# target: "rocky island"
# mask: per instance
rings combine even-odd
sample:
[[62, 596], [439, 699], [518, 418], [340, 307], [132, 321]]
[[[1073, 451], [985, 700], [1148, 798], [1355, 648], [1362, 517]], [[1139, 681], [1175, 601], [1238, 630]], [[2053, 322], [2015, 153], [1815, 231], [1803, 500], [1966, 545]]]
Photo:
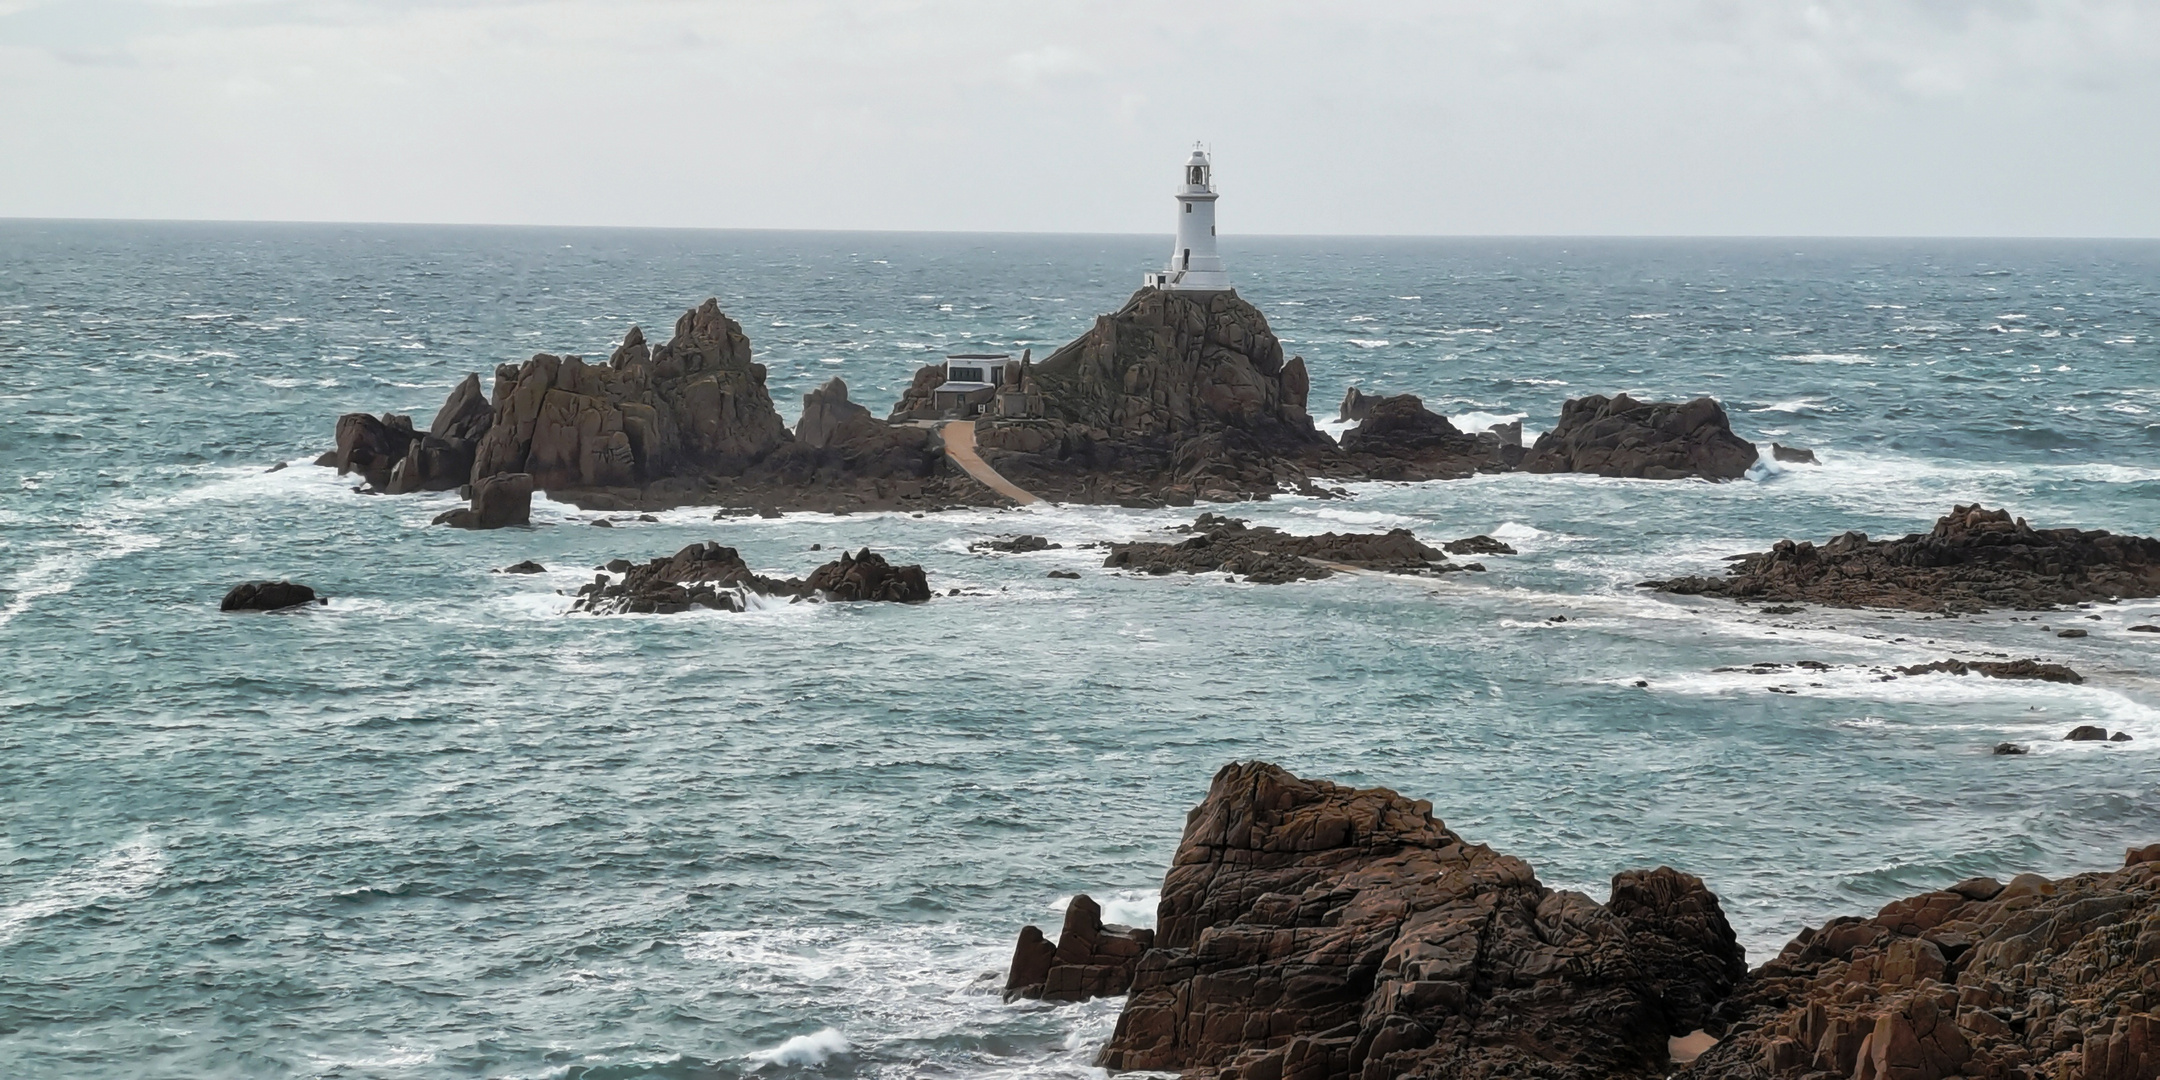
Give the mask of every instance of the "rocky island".
[[548, 353], [497, 368], [488, 394], [476, 373], [459, 382], [424, 432], [408, 416], [350, 413], [336, 422], [336, 447], [319, 460], [386, 494], [458, 489], [474, 498], [468, 512], [443, 516], [442, 523], [483, 529], [525, 522], [532, 492], [598, 511], [709, 505], [760, 511], [936, 510], [1029, 500], [1155, 506], [1265, 498], [1282, 491], [1332, 497], [1322, 481], [1454, 479], [1483, 471], [1581, 472], [1655, 479], [1735, 479], [1757, 460], [1756, 447], [1732, 434], [1722, 407], [1707, 397], [1676, 405], [1597, 396], [1568, 402], [1557, 425], [1526, 450], [1518, 423], [1463, 433], [1413, 395], [1356, 398], [1359, 423], [1337, 444], [1308, 415], [1309, 377], [1302, 357], [1286, 355], [1262, 313], [1231, 290], [1201, 292], [1148, 287], [1043, 361], [1004, 365], [995, 385], [941, 399], [947, 368], [924, 366], [884, 420], [853, 400], [837, 377], [807, 395], [793, 430], [780, 419], [743, 329], [710, 299], [679, 317], [669, 340], [655, 346], [633, 325], [603, 364]]

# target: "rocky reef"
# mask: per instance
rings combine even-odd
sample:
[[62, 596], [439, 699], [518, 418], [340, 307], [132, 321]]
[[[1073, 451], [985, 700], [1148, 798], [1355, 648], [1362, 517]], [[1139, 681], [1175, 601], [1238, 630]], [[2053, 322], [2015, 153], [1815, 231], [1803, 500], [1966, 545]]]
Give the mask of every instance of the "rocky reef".
[[698, 609], [740, 612], [749, 606], [751, 595], [787, 600], [922, 602], [932, 598], [926, 577], [920, 565], [895, 566], [867, 548], [817, 567], [807, 580], [770, 578], [753, 573], [736, 549], [711, 542], [686, 546], [674, 555], [635, 565], [621, 559], [606, 568], [622, 576], [617, 579], [604, 572], [578, 591], [572, 610], [598, 614], [672, 614]]
[[1973, 613], [1994, 609], [2043, 610], [2057, 605], [2160, 596], [2160, 539], [2069, 529], [2035, 530], [2006, 511], [1957, 505], [1926, 534], [1911, 534], [1899, 540], [1871, 540], [1862, 532], [1848, 532], [1819, 546], [1807, 541], [1781, 540], [1768, 551], [1736, 557], [1723, 578], [1694, 576], [1642, 583], [1647, 587], [1674, 594], [1716, 596], [1747, 602], [1802, 601], [1837, 607], [1877, 607], [1943, 613]]
[[1356, 789], [1297, 777], [1274, 765], [1245, 762], [1224, 767], [1190, 817], [1165, 882], [1154, 941], [1134, 967], [1129, 998], [1098, 1063], [1114, 1070], [1162, 1070], [1240, 1080], [1332, 1080], [1356, 1077], [1536, 1077], [1560, 1080], [1663, 1077], [1669, 1070], [1668, 1037], [1696, 1030], [1745, 973], [1743, 955], [1715, 897], [1696, 878], [1665, 868], [1620, 874], [1606, 903], [1541, 885], [1528, 864], [1457, 836], [1432, 815], [1430, 804], [1383, 789]]
[[1460, 565], [1451, 562], [1443, 552], [1420, 542], [1410, 530], [1397, 528], [1384, 534], [1291, 534], [1269, 527], [1251, 527], [1247, 521], [1204, 512], [1190, 525], [1177, 527], [1190, 537], [1178, 542], [1138, 542], [1113, 544], [1103, 566], [1151, 574], [1226, 572], [1263, 585], [1328, 577], [1334, 572], [1328, 564], [1402, 574], [1435, 574], [1484, 568], [1477, 564]]
[[1611, 477], [1726, 480], [1742, 478], [1759, 457], [1757, 447], [1733, 434], [1721, 403], [1703, 396], [1684, 403], [1643, 403], [1622, 394], [1610, 398], [1594, 395], [1566, 402], [1556, 427], [1540, 436], [1521, 462], [1522, 470], [1535, 473], [1579, 472]]
[[2129, 852], [2122, 870], [2052, 880], [2027, 873], [2005, 883], [1982, 877], [1891, 903], [1871, 918], [1843, 917], [1801, 932], [1777, 957], [1756, 970], [1716, 1010], [1711, 1026], [1724, 1037], [1679, 1075], [1690, 1080], [1798, 1080], [1830, 1077], [1881, 1080], [2068, 1078], [2075, 1080], [2152, 1080], [2160, 1071], [2160, 844]]

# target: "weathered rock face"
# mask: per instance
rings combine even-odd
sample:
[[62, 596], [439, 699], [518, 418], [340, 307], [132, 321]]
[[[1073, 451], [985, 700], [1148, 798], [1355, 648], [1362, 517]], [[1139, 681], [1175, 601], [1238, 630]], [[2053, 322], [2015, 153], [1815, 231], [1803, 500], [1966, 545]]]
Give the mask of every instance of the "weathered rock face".
[[750, 594], [791, 600], [920, 602], [930, 599], [930, 589], [921, 566], [894, 566], [867, 548], [816, 568], [807, 580], [769, 578], [752, 573], [735, 549], [710, 542], [687, 546], [672, 556], [635, 566], [622, 559], [607, 565], [609, 570], [624, 575], [617, 581], [604, 574], [580, 590], [572, 609], [599, 614], [641, 613], [672, 614], [699, 608], [728, 611], [744, 611]]
[[1610, 904], [1542, 886], [1526, 863], [1459, 838], [1431, 815], [1430, 806], [1382, 789], [1356, 790], [1298, 778], [1271, 764], [1226, 766], [1191, 816], [1163, 889], [1155, 946], [1140, 958], [1127, 1004], [1099, 1063], [1111, 1069], [1188, 1070], [1229, 1080], [1527, 1077], [1560, 1080], [1664, 1077], [1668, 1037], [1691, 1030], [1745, 973], [1742, 953], [1714, 898], [1696, 878], [1667, 869], [1620, 875]]
[[1383, 399], [1379, 396], [1365, 393], [1358, 386], [1350, 386], [1347, 390], [1338, 410], [1338, 422], [1362, 421], [1369, 413], [1375, 402]]
[[1408, 529], [1396, 529], [1384, 534], [1343, 534], [1295, 535], [1268, 527], [1252, 528], [1245, 521], [1204, 512], [1190, 525], [1177, 529], [1192, 536], [1177, 543], [1142, 542], [1113, 544], [1103, 566], [1153, 574], [1225, 572], [1243, 576], [1254, 583], [1273, 584], [1331, 576], [1327, 563], [1405, 574], [1437, 574], [1473, 568], [1452, 563], [1442, 552], [1422, 543]]
[[1876, 1080], [2055, 1077], [2083, 1080], [2149, 1080], [2160, 1073], [2160, 865], [2160, 846], [2130, 851], [2123, 870], [2053, 880], [2022, 874], [2007, 884], [1976, 878], [1888, 905], [1871, 919], [1845, 917], [1802, 932], [1777, 958], [1757, 969], [1718, 1010], [1712, 1024], [1725, 1038], [1679, 1075], [1690, 1080], [1795, 1080], [1830, 1077]]
[[317, 595], [311, 587], [288, 581], [261, 581], [240, 584], [232, 588], [224, 597], [220, 606], [220, 611], [272, 611], [315, 603], [328, 604], [328, 599]]
[[[1049, 418], [1109, 432], [1115, 439], [1187, 434], [1223, 427], [1262, 431], [1280, 424], [1297, 443], [1313, 443], [1318, 436], [1306, 414], [1305, 387], [1285, 384], [1285, 357], [1263, 314], [1232, 292], [1198, 293], [1145, 289], [1135, 293], [1117, 313], [1098, 317], [1095, 327], [1032, 368]], [[1303, 382], [1301, 365], [1292, 383]]]
[[336, 425], [336, 445], [329, 463], [335, 466], [340, 476], [357, 471], [371, 488], [385, 489], [389, 486], [393, 470], [407, 455], [416, 436], [409, 417], [386, 413], [379, 419], [364, 413], [350, 413], [340, 417]]
[[1093, 328], [1028, 370], [1024, 391], [1040, 406], [1041, 418], [977, 425], [975, 441], [987, 463], [1029, 491], [1074, 502], [1186, 503], [1195, 498], [1247, 498], [1309, 483], [1303, 463], [1327, 455], [1334, 449], [1305, 412], [1310, 382], [1301, 358], [1288, 359], [1259, 311], [1231, 292], [1200, 294], [1143, 288], [1116, 313], [1100, 317]]
[[814, 449], [875, 436], [886, 429], [886, 425], [876, 420], [868, 409], [849, 400], [847, 386], [843, 380], [836, 376], [818, 389], [804, 396], [803, 410], [795, 432], [796, 442]]
[[1358, 403], [1366, 410], [1361, 424], [1343, 434], [1341, 450], [1355, 461], [1359, 473], [1382, 480], [1420, 480], [1457, 478], [1481, 471], [1506, 471], [1523, 458], [1519, 424], [1513, 425], [1511, 439], [1496, 430], [1473, 435], [1460, 431], [1445, 417], [1428, 411], [1417, 396], [1407, 394], [1376, 398], [1366, 397]]
[[788, 438], [766, 390], [764, 366], [752, 362], [750, 344], [738, 325], [709, 300], [678, 319], [671, 341], [652, 350], [634, 327], [603, 368], [584, 364], [579, 358], [538, 355], [520, 367], [498, 367], [492, 425], [478, 447], [475, 474], [530, 472], [540, 489], [633, 487], [657, 478], [708, 473], [737, 474]]
[[945, 376], [944, 364], [930, 364], [918, 368], [908, 387], [904, 389], [889, 416], [889, 421], [932, 420], [937, 418], [934, 397], [935, 388], [943, 383]]
[[1611, 477], [1729, 480], [1742, 477], [1760, 456], [1755, 446], [1733, 434], [1721, 404], [1707, 396], [1684, 403], [1642, 403], [1622, 394], [1609, 398], [1595, 395], [1566, 402], [1556, 427], [1540, 436], [1520, 465], [1523, 470], [1536, 473], [1579, 472]]
[[1037, 927], [1030, 925], [1021, 931], [1004, 993], [1005, 1000], [1027, 999], [1066, 1002], [1121, 995], [1128, 991], [1140, 957], [1154, 942], [1153, 930], [1102, 923], [1100, 906], [1084, 893], [1073, 898], [1067, 909], [1060, 938], [1053, 947]]
[[1840, 607], [1882, 607], [1921, 611], [1976, 612], [1997, 608], [2033, 610], [2080, 602], [2160, 596], [2160, 539], [2069, 529], [2035, 530], [2004, 512], [1976, 505], [1955, 507], [1927, 534], [1912, 534], [1898, 540], [1871, 541], [1864, 533], [1849, 532], [1822, 545], [1781, 539], [1770, 551], [1742, 556], [1722, 578], [1688, 577], [1643, 584], [1665, 592], [1726, 597], [1744, 601], [1805, 601]]
[[473, 482], [469, 508], [452, 509], [437, 516], [432, 523], [467, 529], [491, 529], [530, 524], [531, 499], [535, 489], [534, 479], [530, 474], [494, 474]]
[[428, 432], [411, 440], [405, 456], [392, 470], [386, 490], [392, 495], [427, 490], [451, 490], [470, 482], [478, 444], [492, 425], [494, 412], [483, 393], [477, 375], [469, 375], [455, 389], [435, 417]]

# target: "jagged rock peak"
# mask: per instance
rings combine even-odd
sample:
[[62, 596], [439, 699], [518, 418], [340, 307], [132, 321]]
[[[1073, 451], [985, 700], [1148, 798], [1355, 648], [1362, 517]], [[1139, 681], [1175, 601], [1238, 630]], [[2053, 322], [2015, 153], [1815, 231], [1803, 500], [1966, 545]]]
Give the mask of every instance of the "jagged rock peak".
[[1231, 291], [1199, 294], [1143, 288], [1115, 313], [1098, 317], [1095, 326], [1032, 368], [1047, 417], [1109, 432], [1114, 437], [1183, 436], [1210, 429], [1287, 427], [1317, 435], [1306, 412], [1308, 382], [1302, 359], [1287, 365], [1282, 348], [1260, 311]]

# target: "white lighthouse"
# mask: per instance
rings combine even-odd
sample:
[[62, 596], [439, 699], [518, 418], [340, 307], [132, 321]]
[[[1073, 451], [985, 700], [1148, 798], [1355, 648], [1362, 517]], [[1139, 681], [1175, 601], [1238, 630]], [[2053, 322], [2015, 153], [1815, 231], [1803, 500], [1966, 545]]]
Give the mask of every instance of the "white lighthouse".
[[1174, 196], [1179, 204], [1176, 238], [1169, 267], [1163, 272], [1146, 274], [1145, 284], [1157, 288], [1184, 291], [1224, 291], [1232, 288], [1217, 250], [1214, 208], [1218, 195], [1212, 183], [1210, 158], [1197, 143], [1184, 168], [1183, 183]]

